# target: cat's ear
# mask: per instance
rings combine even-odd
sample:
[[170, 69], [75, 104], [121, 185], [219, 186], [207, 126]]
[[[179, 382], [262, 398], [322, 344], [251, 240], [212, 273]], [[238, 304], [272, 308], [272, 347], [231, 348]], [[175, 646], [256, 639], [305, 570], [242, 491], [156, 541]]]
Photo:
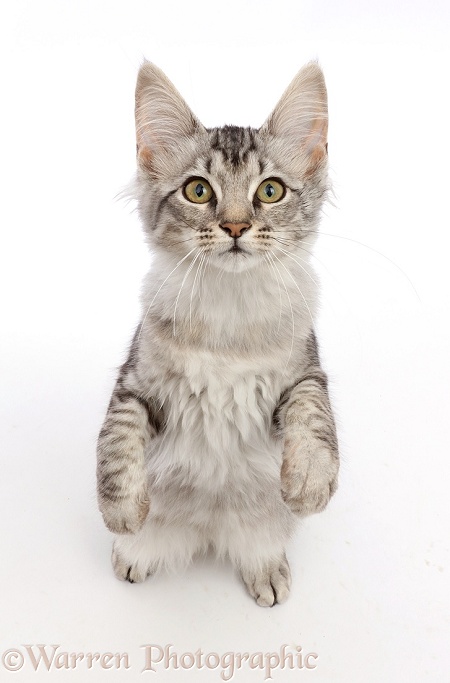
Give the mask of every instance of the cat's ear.
[[191, 137], [197, 132], [204, 129], [184, 100], [170, 81], [160, 69], [150, 62], [145, 61], [141, 67], [138, 75], [135, 94], [135, 108], [137, 151], [139, 161], [149, 168], [153, 167], [155, 158], [169, 154], [176, 154], [178, 147], [184, 139]]
[[282, 96], [274, 110], [261, 129], [276, 137], [284, 139], [289, 145], [293, 153], [297, 150], [297, 154], [305, 158], [310, 169], [314, 169], [327, 153], [327, 138], [328, 122], [327, 93], [323, 73], [316, 62], [311, 62], [300, 70]]

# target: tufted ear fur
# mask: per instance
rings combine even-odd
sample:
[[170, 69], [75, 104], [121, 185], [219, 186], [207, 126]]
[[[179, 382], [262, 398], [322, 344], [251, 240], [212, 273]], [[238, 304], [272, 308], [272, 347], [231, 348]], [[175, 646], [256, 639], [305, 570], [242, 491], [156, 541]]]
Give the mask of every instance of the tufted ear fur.
[[183, 141], [204, 129], [174, 86], [161, 70], [150, 62], [145, 61], [141, 67], [138, 76], [135, 95], [135, 110], [137, 149], [139, 162], [149, 169], [153, 167], [155, 158], [176, 154]]
[[311, 62], [300, 70], [282, 96], [276, 107], [263, 126], [261, 131], [282, 139], [288, 144], [292, 151], [298, 155], [306, 158], [307, 165], [310, 171], [314, 170], [327, 153], [327, 132], [328, 126], [327, 93], [323, 73], [316, 62]]

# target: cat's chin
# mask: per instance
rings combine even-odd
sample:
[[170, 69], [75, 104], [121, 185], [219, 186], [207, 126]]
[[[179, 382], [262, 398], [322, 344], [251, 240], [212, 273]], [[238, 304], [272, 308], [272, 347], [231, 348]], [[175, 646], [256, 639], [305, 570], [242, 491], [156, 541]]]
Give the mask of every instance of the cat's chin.
[[234, 252], [230, 250], [221, 254], [216, 258], [212, 262], [216, 268], [228, 272], [237, 273], [247, 271], [252, 269], [262, 262], [260, 255], [242, 251]]

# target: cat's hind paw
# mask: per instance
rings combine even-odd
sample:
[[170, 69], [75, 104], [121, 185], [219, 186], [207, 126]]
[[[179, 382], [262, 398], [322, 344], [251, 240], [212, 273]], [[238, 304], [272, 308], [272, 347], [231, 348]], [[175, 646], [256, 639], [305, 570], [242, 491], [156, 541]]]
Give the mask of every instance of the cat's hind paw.
[[120, 551], [117, 546], [117, 542], [114, 542], [111, 559], [113, 568], [115, 575], [119, 580], [126, 581], [130, 583], [140, 583], [153, 573], [150, 568], [137, 561], [133, 562], [128, 561], [124, 555]]
[[249, 593], [255, 599], [257, 604], [261, 606], [269, 607], [285, 602], [289, 596], [291, 583], [291, 575], [289, 565], [285, 555], [281, 561], [274, 562], [269, 564], [266, 569], [256, 572], [245, 570], [241, 570], [241, 575]]

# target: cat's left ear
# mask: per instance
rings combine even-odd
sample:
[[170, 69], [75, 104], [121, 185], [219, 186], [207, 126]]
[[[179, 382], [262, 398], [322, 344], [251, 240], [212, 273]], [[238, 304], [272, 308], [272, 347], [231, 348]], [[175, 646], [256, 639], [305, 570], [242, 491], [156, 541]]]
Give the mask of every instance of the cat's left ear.
[[150, 62], [145, 61], [141, 67], [138, 76], [135, 94], [135, 110], [138, 159], [146, 168], [153, 169], [161, 165], [166, 157], [175, 155], [179, 152], [184, 140], [205, 129], [192, 112], [182, 97], [170, 81], [160, 69]]
[[304, 158], [310, 170], [314, 170], [327, 153], [328, 108], [327, 103], [327, 94], [324, 77], [322, 71], [316, 62], [311, 62], [300, 70], [282, 96], [274, 110], [261, 129], [261, 132], [266, 132], [275, 137], [283, 139], [287, 142], [293, 153]]

